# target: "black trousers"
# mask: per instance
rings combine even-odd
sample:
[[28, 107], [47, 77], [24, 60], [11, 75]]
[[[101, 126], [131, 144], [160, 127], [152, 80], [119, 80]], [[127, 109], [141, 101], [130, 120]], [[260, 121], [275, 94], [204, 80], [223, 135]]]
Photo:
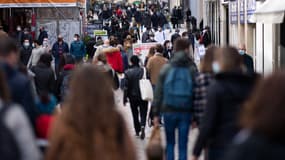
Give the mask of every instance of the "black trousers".
[[[136, 133], [139, 133], [141, 131], [141, 127], [145, 127], [146, 123], [147, 114], [148, 108], [148, 102], [146, 101], [134, 99], [130, 99], [130, 105], [133, 118], [133, 122]], [[140, 115], [140, 119], [139, 117]]]

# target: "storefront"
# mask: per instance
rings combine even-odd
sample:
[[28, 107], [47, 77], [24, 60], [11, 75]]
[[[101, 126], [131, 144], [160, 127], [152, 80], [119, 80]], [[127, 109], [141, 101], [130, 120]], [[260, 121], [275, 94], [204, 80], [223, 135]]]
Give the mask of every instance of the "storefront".
[[268, 0], [263, 3], [259, 4], [253, 18], [254, 21], [256, 21], [257, 27], [256, 40], [257, 38], [256, 45], [256, 64], [257, 70], [261, 73], [267, 74], [280, 69], [285, 69], [285, 24], [284, 20], [285, 8], [285, 0]]
[[84, 0], [2, 0], [0, 4], [0, 22], [3, 27], [5, 31], [9, 32], [10, 35], [13, 35], [16, 30], [16, 26], [19, 25], [23, 28], [28, 27], [33, 34], [36, 38], [38, 34], [38, 29], [40, 26], [44, 26], [48, 32], [49, 36], [50, 43], [55, 43], [58, 34], [62, 34], [64, 38], [67, 42], [71, 42], [74, 34], [77, 33], [81, 34], [84, 22], [83, 23], [84, 18], [81, 16], [84, 16]]
[[255, 54], [255, 43], [256, 39], [255, 38], [256, 30], [256, 26], [255, 22], [251, 21], [251, 18], [256, 8], [256, 0], [231, 0], [229, 3], [229, 44], [236, 45], [234, 46], [238, 46], [241, 44], [245, 44], [246, 46], [247, 52], [253, 56], [254, 58]]

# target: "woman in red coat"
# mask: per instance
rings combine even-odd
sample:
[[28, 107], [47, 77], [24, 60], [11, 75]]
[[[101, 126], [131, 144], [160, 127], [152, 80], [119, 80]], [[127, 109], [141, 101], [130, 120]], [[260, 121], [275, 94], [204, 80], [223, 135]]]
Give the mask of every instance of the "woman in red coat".
[[119, 73], [123, 73], [123, 61], [120, 51], [120, 49], [114, 46], [118, 45], [117, 44], [116, 40], [114, 39], [115, 40], [110, 40], [110, 46], [111, 46], [113, 47], [104, 48], [102, 51], [102, 53], [106, 54], [108, 64], [117, 72]]

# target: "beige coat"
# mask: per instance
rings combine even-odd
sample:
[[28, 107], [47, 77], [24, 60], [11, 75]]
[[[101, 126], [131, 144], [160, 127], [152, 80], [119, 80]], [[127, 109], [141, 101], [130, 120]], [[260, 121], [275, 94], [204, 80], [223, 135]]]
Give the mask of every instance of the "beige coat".
[[168, 60], [166, 58], [165, 59], [161, 53], [156, 53], [155, 55], [148, 60], [147, 67], [148, 72], [150, 76], [151, 83], [154, 85], [156, 85], [159, 75], [160, 72], [162, 68], [167, 62]]

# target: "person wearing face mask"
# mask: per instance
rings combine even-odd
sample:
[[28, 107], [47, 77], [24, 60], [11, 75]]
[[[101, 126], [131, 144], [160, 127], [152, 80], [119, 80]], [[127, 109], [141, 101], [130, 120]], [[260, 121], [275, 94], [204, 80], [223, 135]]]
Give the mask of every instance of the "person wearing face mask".
[[77, 63], [81, 62], [86, 53], [86, 48], [84, 44], [80, 39], [80, 36], [77, 34], [75, 34], [74, 37], [74, 41], [71, 43], [70, 48], [70, 54], [74, 56]]
[[38, 40], [34, 40], [32, 53], [28, 62], [27, 67], [30, 68], [37, 65], [37, 64], [39, 60], [41, 55], [47, 52], [46, 51], [40, 44], [39, 46], [39, 42]]
[[51, 46], [50, 46], [48, 38], [44, 38], [42, 46], [46, 51], [48, 53], [50, 53], [51, 49]]
[[142, 43], [146, 43], [146, 42], [149, 38], [149, 33], [153, 32], [152, 31], [151, 27], [147, 26], [149, 27], [146, 27], [146, 31], [144, 33], [143, 31], [142, 38]]
[[245, 44], [240, 44], [239, 48], [239, 52], [241, 56], [242, 55], [245, 67], [246, 67], [247, 71], [249, 74], [254, 73], [254, 66], [252, 57], [246, 53], [246, 48]]
[[69, 53], [69, 48], [67, 43], [65, 42], [64, 41], [62, 36], [60, 35], [58, 35], [58, 38], [57, 42], [54, 43], [52, 49], [52, 55], [53, 55], [55, 59], [55, 63], [56, 73], [57, 73], [60, 71], [58, 70], [59, 68], [60, 59], [62, 59], [64, 53]]
[[156, 41], [161, 44], [163, 44], [166, 39], [165, 33], [160, 26], [159, 28], [158, 26], [158, 31], [155, 32], [155, 41]]
[[45, 29], [42, 25], [39, 30], [40, 32], [38, 39], [39, 43], [39, 45], [42, 45], [45, 38], [48, 38], [48, 34], [46, 30], [45, 32]]
[[24, 40], [28, 39], [31, 47], [33, 43], [33, 39], [31, 34], [30, 33], [28, 28], [24, 28], [23, 36], [21, 40], [21, 44], [23, 44]]
[[208, 89], [206, 101], [205, 112], [203, 117], [199, 128], [200, 130], [193, 152], [193, 156], [192, 160], [197, 160], [199, 157], [203, 149], [206, 147], [208, 148], [207, 156], [209, 160], [219, 160], [223, 158], [225, 154], [226, 149], [230, 146], [232, 142], [234, 137], [240, 130], [238, 122], [239, 114], [243, 104], [249, 96], [255, 84], [257, 79], [257, 75], [250, 75], [243, 72], [243, 60], [237, 49], [232, 47], [224, 47], [216, 50], [214, 56], [214, 61], [212, 64], [212, 69], [215, 74], [215, 78], [211, 83]]
[[168, 40], [165, 41], [163, 46], [164, 46], [163, 56], [168, 59], [169, 59], [173, 57], [172, 52], [173, 49], [172, 48], [171, 42]]
[[153, 32], [150, 32], [149, 35], [149, 39], [145, 42], [147, 43], [151, 43], [158, 42], [155, 40], [155, 36]]
[[31, 55], [33, 47], [32, 49], [32, 46], [30, 44], [29, 39], [25, 39], [21, 47], [20, 54], [20, 62], [26, 66], [27, 65]]

